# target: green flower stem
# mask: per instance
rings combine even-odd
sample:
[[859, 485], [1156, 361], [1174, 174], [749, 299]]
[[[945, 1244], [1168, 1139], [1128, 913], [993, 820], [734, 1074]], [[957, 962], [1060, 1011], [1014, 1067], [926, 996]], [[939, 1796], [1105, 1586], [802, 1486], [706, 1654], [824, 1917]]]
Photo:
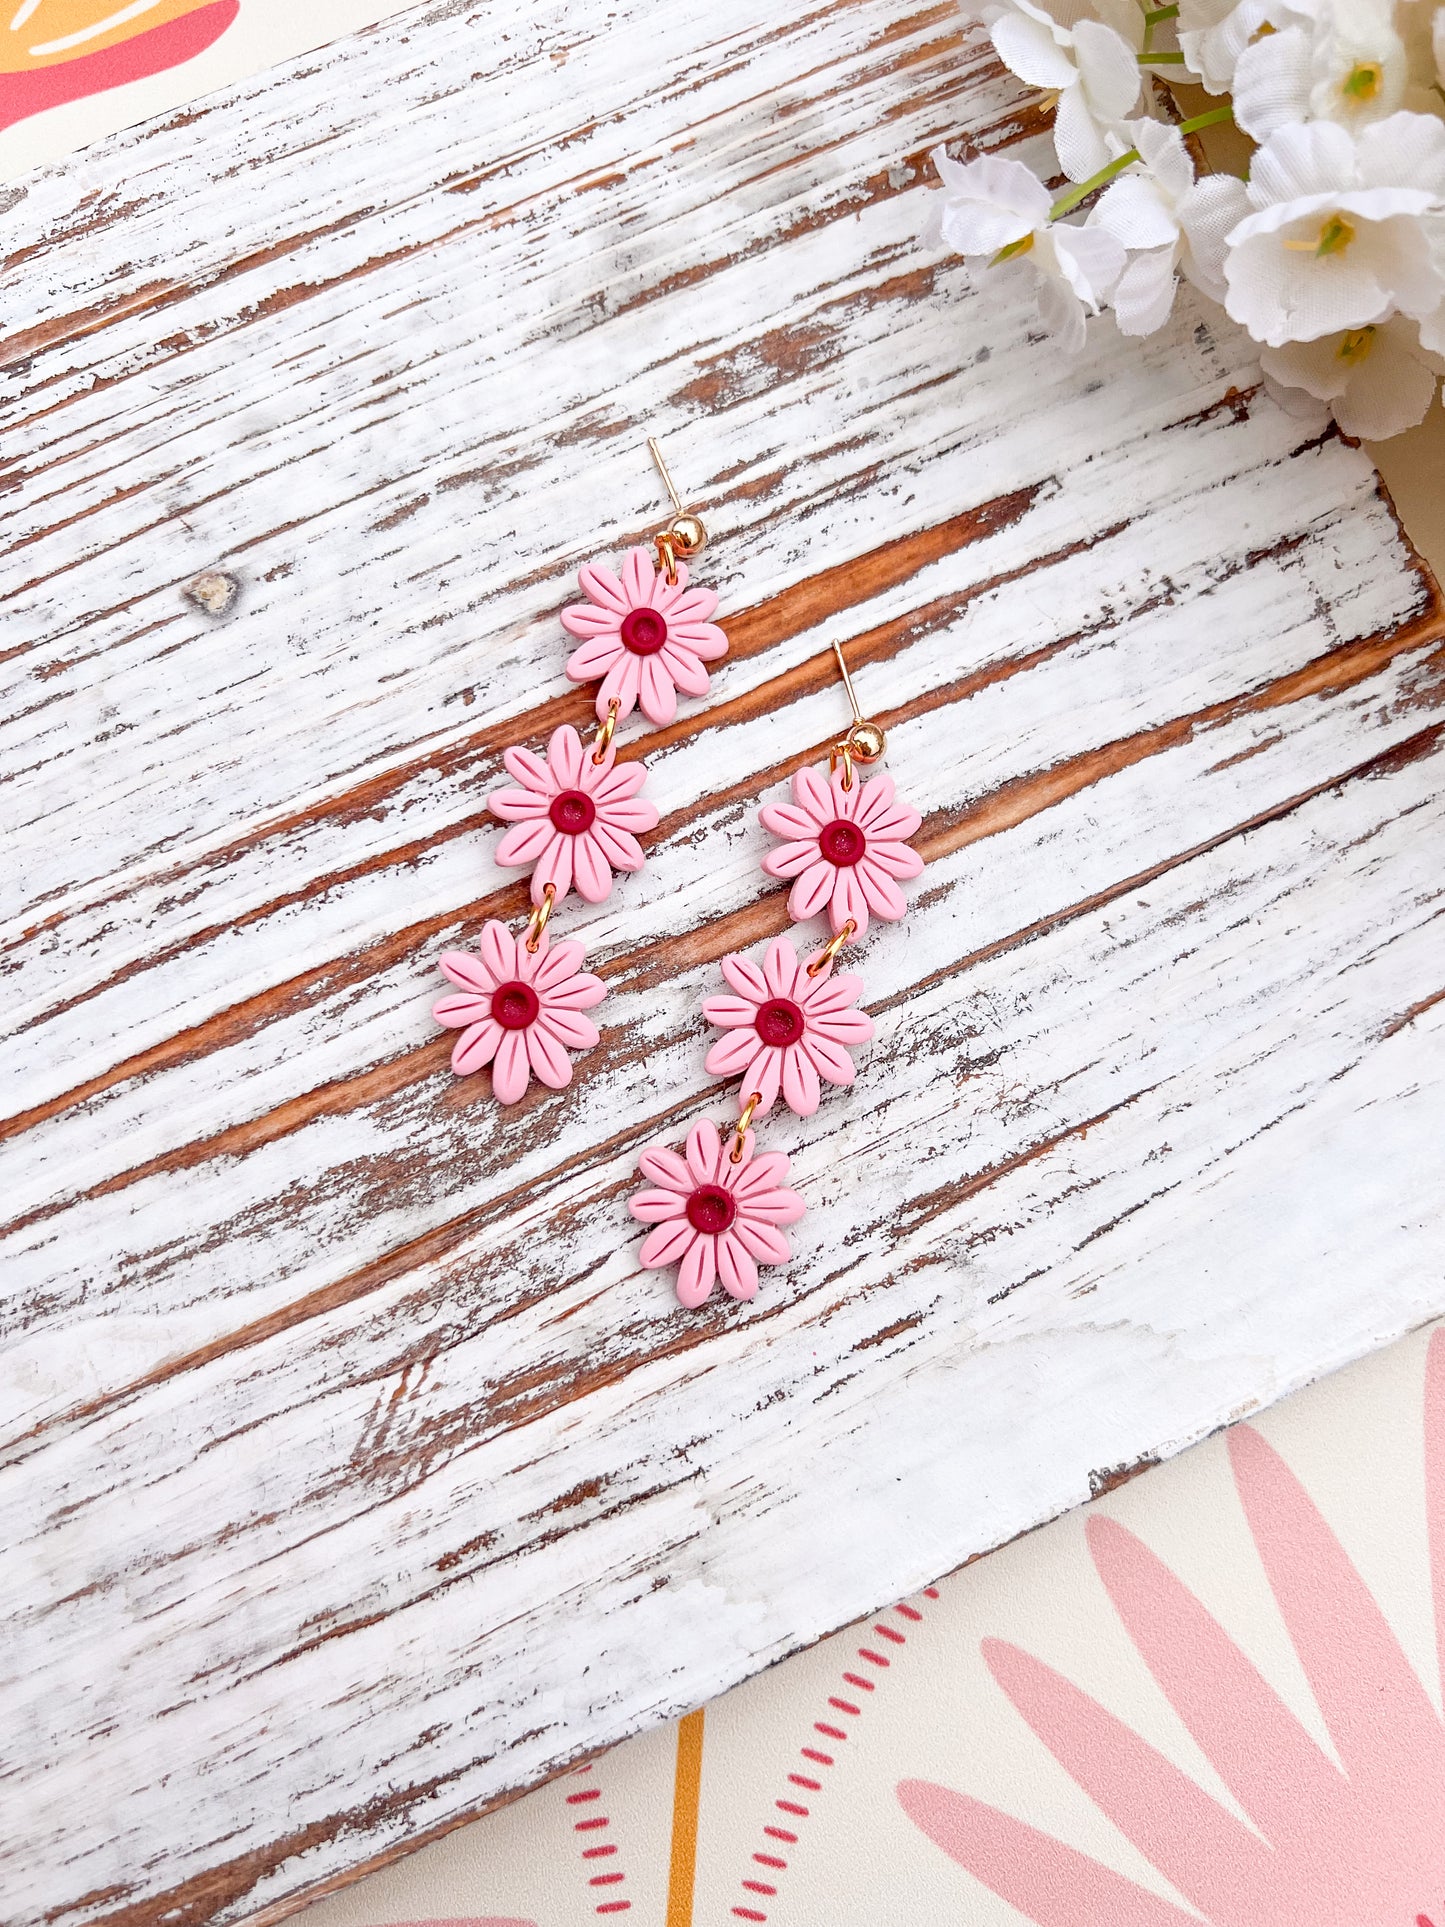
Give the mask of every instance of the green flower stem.
[[[1140, 158], [1138, 150], [1131, 148], [1084, 182], [1077, 185], [1055, 202], [1050, 211], [1050, 221], [1056, 221], [1078, 206], [1098, 189], [1111, 181]], [[1230, 122], [1233, 118], [1233, 106], [1226, 104], [1179, 123], [1177, 132], [1187, 135], [1211, 126]]]
[[1144, 15], [1144, 24], [1147, 30], [1163, 22], [1178, 17], [1180, 6], [1176, 3], [1159, 7], [1146, 11]]

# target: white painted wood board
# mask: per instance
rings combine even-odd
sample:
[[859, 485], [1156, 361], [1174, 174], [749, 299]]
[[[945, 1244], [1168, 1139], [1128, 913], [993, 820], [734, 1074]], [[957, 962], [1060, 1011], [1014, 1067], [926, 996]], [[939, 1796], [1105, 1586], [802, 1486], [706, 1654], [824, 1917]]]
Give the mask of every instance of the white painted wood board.
[[[1, 1661], [7, 1921], [195, 1923], [283, 1913], [305, 1895], [742, 1676], [1444, 1308], [1438, 1142], [1444, 1108], [1441, 606], [1361, 454], [1276, 412], [1241, 341], [1186, 302], [1166, 335], [1063, 360], [1016, 299], [919, 246], [928, 148], [1036, 141], [1032, 112], [948, 7], [587, 5], [426, 8], [32, 178], [11, 215], [3, 320], [7, 1096], [0, 1495], [10, 1627]], [[647, 431], [705, 507], [732, 651], [705, 703], [645, 739], [663, 819], [644, 870], [598, 908], [564, 912], [610, 989], [572, 1090], [497, 1114], [482, 1079], [456, 1084], [429, 1016], [437, 952], [524, 908], [483, 808], [505, 744], [584, 717], [557, 619], [578, 563], [656, 525]], [[680, 1314], [623, 1210], [640, 1145], [730, 1104], [704, 1072], [700, 1006], [724, 953], [786, 927], [755, 813], [842, 725], [832, 638], [846, 642], [930, 858], [908, 925], [871, 932], [861, 961], [879, 1037], [813, 1120], [770, 1120], [810, 1204], [791, 1265], [752, 1304]], [[210, 623], [179, 585], [218, 564], [243, 581], [235, 614]]]

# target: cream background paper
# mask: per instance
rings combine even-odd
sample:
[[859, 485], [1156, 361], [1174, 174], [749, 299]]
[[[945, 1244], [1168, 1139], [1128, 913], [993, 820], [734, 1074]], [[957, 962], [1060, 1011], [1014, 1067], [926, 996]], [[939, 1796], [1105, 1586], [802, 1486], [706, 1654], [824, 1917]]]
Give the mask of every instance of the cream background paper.
[[[1225, 1438], [1217, 1438], [951, 1577], [932, 1590], [832, 1638], [706, 1708], [693, 1908], [668, 1907], [677, 1727], [649, 1734], [307, 1910], [305, 1927], [387, 1927], [403, 1921], [492, 1920], [570, 1927], [612, 1919], [658, 1927], [728, 1927], [752, 1917], [783, 1927], [1017, 1927], [1026, 1919], [941, 1852], [904, 1814], [897, 1783], [921, 1777], [989, 1802], [1109, 1866], [1190, 1918], [1192, 1910], [1059, 1765], [996, 1684], [979, 1651], [985, 1637], [1012, 1640], [1093, 1696], [1234, 1814], [1243, 1814], [1136, 1652], [1085, 1547], [1087, 1517], [1100, 1513], [1129, 1527], [1197, 1595], [1330, 1757], [1331, 1741], [1267, 1579], [1235, 1487]], [[1272, 1408], [1255, 1426], [1298, 1477], [1355, 1564], [1437, 1710], [1440, 1702], [1425, 1516], [1423, 1398], [1429, 1333], [1422, 1333]], [[1445, 1920], [1445, 1887], [1414, 1902], [1439, 1927]], [[1415, 1917], [1389, 1914], [1368, 1927], [1416, 1927]], [[781, 1820], [798, 1838], [792, 1846], [763, 1833]], [[847, 1686], [847, 1672], [877, 1681], [871, 1694]], [[819, 1720], [848, 1733], [840, 1744], [815, 1730]], [[777, 1808], [788, 1795], [809, 1814], [800, 1820]], [[788, 1863], [775, 1869], [753, 1859], [761, 1849]], [[886, 1669], [858, 1657], [863, 1648], [889, 1658]], [[1297, 1927], [1335, 1927], [1334, 1919], [1300, 1918]], [[830, 1754], [831, 1767], [804, 1757], [804, 1747]], [[820, 1784], [813, 1793], [788, 1779], [798, 1772]], [[851, 1695], [856, 1718], [828, 1705]], [[1257, 1927], [1295, 1917], [1267, 1910]], [[617, 1852], [584, 1860], [599, 1841]], [[624, 1878], [594, 1887], [600, 1869]], [[1077, 1927], [1114, 1927], [1082, 1916]]]

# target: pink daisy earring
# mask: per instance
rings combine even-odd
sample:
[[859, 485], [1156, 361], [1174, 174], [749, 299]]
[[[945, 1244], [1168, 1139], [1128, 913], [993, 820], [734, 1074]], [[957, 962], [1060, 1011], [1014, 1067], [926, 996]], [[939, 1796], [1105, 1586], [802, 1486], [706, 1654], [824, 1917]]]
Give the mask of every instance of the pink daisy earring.
[[531, 917], [519, 936], [495, 919], [484, 924], [475, 952], [447, 951], [439, 967], [457, 991], [434, 1004], [436, 1021], [458, 1032], [450, 1067], [461, 1076], [491, 1065], [494, 1096], [504, 1105], [524, 1096], [532, 1077], [556, 1090], [571, 1083], [573, 1052], [596, 1046], [600, 1033], [586, 1012], [602, 1001], [606, 986], [583, 968], [584, 948], [576, 940], [552, 944], [547, 927], [554, 911], [573, 889], [588, 904], [607, 899], [615, 873], [637, 871], [645, 860], [639, 837], [657, 826], [659, 810], [640, 794], [648, 773], [640, 758], [621, 762], [613, 739], [618, 722], [639, 706], [654, 725], [673, 720], [678, 694], [704, 695], [709, 683], [705, 666], [726, 654], [726, 636], [711, 619], [719, 599], [711, 589], [689, 586], [686, 562], [707, 540], [701, 521], [683, 506], [654, 438], [647, 443], [673, 503], [674, 517], [655, 539], [656, 565], [644, 546], [628, 550], [619, 575], [596, 562], [582, 565], [578, 579], [587, 601], [562, 610], [563, 627], [584, 640], [566, 662], [566, 675], [576, 683], [602, 677], [596, 703], [599, 727], [590, 746], [570, 724], [553, 731], [544, 758], [517, 744], [503, 751], [503, 762], [515, 785], [492, 793], [487, 807], [509, 827], [495, 853], [501, 866], [531, 867]]
[[704, 1303], [717, 1281], [734, 1299], [752, 1299], [759, 1287], [758, 1265], [787, 1262], [792, 1252], [781, 1228], [803, 1216], [804, 1200], [786, 1185], [788, 1158], [779, 1151], [756, 1154], [752, 1125], [781, 1099], [796, 1115], [810, 1116], [819, 1108], [823, 1085], [850, 1086], [856, 1076], [850, 1049], [873, 1037], [872, 1020], [856, 1006], [864, 980], [833, 969], [844, 946], [864, 935], [871, 919], [900, 920], [908, 908], [899, 883], [919, 876], [924, 864], [909, 842], [921, 826], [920, 813], [898, 799], [889, 776], [861, 777], [859, 768], [880, 761], [887, 747], [883, 730], [863, 716], [840, 645], [832, 645], [854, 717], [847, 734], [830, 749], [828, 771], [804, 767], [793, 777], [792, 803], [766, 806], [759, 820], [782, 843], [762, 859], [765, 875], [792, 880], [787, 909], [798, 923], [826, 911], [832, 936], [813, 955], [801, 958], [788, 937], [774, 938], [760, 964], [738, 953], [726, 956], [720, 968], [732, 995], [709, 997], [702, 1015], [722, 1033], [706, 1055], [708, 1072], [740, 1078], [739, 1115], [727, 1141], [705, 1120], [694, 1127], [682, 1158], [662, 1143], [649, 1146], [639, 1163], [653, 1185], [630, 1198], [632, 1215], [653, 1227], [638, 1253], [643, 1267], [677, 1266], [676, 1295], [687, 1307]]

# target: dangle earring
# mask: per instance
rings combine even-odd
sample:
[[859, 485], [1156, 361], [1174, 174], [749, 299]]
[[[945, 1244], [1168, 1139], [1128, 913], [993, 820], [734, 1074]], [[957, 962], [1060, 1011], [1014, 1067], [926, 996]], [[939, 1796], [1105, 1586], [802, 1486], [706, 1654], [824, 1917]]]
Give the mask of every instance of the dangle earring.
[[873, 1037], [872, 1020], [855, 1005], [864, 983], [858, 975], [833, 973], [842, 948], [865, 935], [871, 918], [899, 921], [908, 908], [899, 884], [922, 873], [923, 861], [907, 842], [921, 826], [920, 813], [897, 799], [890, 776], [861, 777], [860, 767], [880, 762], [887, 746], [883, 730], [863, 716], [840, 645], [832, 644], [854, 718], [848, 732], [830, 748], [828, 772], [805, 766], [792, 779], [792, 803], [763, 807], [759, 820], [782, 844], [764, 856], [762, 868], [769, 877], [792, 880], [787, 910], [800, 923], [826, 910], [832, 935], [824, 946], [802, 961], [787, 936], [772, 940], [760, 966], [738, 953], [724, 958], [720, 967], [733, 995], [706, 999], [702, 1014], [723, 1033], [706, 1056], [709, 1073], [741, 1076], [738, 1118], [726, 1137], [706, 1118], [694, 1125], [682, 1156], [661, 1142], [641, 1152], [639, 1167], [655, 1188], [633, 1194], [632, 1215], [653, 1227], [638, 1254], [644, 1268], [677, 1265], [676, 1296], [690, 1308], [707, 1300], [716, 1278], [731, 1297], [750, 1300], [758, 1290], [758, 1265], [785, 1263], [792, 1253], [781, 1227], [802, 1217], [805, 1201], [786, 1185], [789, 1160], [782, 1151], [756, 1153], [753, 1120], [769, 1113], [779, 1096], [797, 1115], [810, 1116], [819, 1108], [822, 1082], [851, 1086], [856, 1072], [848, 1049]]
[[501, 866], [531, 866], [531, 917], [518, 936], [495, 918], [484, 925], [475, 952], [449, 951], [440, 958], [440, 970], [458, 990], [433, 1006], [437, 1022], [461, 1032], [451, 1055], [451, 1070], [465, 1076], [491, 1063], [494, 1095], [504, 1105], [520, 1100], [532, 1077], [557, 1090], [570, 1084], [573, 1066], [567, 1051], [590, 1049], [600, 1041], [596, 1025], [584, 1014], [606, 995], [603, 981], [583, 969], [584, 947], [574, 940], [551, 944], [548, 921], [571, 889], [591, 904], [609, 896], [614, 872], [640, 870], [645, 858], [637, 836], [656, 827], [659, 810], [639, 794], [648, 773], [641, 759], [619, 762], [613, 738], [618, 724], [638, 707], [653, 725], [666, 725], [675, 717], [678, 691], [700, 697], [708, 688], [708, 664], [726, 655], [727, 637], [711, 619], [719, 599], [713, 590], [689, 586], [687, 562], [707, 541], [702, 523], [681, 502], [655, 439], [647, 443], [673, 504], [674, 516], [654, 540], [656, 566], [646, 547], [628, 549], [619, 575], [601, 564], [583, 563], [577, 579], [587, 600], [562, 609], [561, 623], [578, 642], [564, 668], [574, 683], [602, 679], [595, 703], [599, 727], [590, 746], [569, 723], [553, 730], [544, 759], [516, 744], [503, 751], [503, 763], [518, 787], [498, 790], [487, 799], [490, 812], [511, 826], [495, 851]]

